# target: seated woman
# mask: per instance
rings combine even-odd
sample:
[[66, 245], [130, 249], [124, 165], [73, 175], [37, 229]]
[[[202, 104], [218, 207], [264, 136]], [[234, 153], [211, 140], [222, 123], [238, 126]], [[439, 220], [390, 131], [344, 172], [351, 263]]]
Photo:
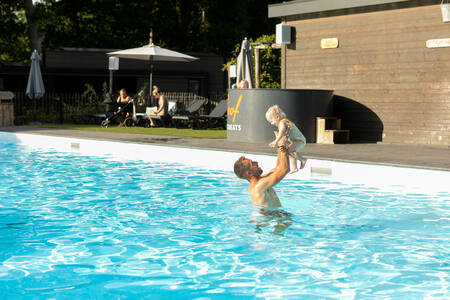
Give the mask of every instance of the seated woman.
[[[163, 116], [166, 116], [168, 112], [168, 103], [164, 96], [159, 90], [159, 88], [155, 85], [153, 88], [152, 94], [155, 98], [159, 99], [158, 101], [158, 105], [157, 109], [153, 110], [152, 114], [160, 117], [158, 119]], [[152, 115], [149, 116], [150, 121], [150, 125], [151, 127], [155, 127], [156, 126], [155, 121], [157, 118], [153, 118], [151, 117]]]
[[[123, 87], [120, 91], [120, 95], [118, 96], [117, 101], [118, 106], [122, 108], [126, 105], [127, 105], [130, 100], [130, 98], [127, 94], [127, 92]], [[119, 126], [124, 126], [123, 121], [130, 115], [130, 111], [126, 109], [127, 110], [120, 112], [119, 121]]]

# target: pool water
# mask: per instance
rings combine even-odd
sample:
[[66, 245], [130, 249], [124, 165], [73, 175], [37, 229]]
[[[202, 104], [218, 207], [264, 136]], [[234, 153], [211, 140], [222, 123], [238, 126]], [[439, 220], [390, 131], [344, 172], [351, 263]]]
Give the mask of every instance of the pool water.
[[11, 142], [0, 147], [0, 299], [32, 298], [37, 299], [244, 299], [449, 299], [450, 245], [450, 192], [423, 193], [399, 187], [379, 188], [341, 183], [326, 178], [294, 179], [288, 177], [275, 188], [284, 206], [278, 215], [264, 215], [251, 205], [246, 182], [236, 178], [232, 171], [214, 171], [177, 164], [118, 160], [105, 157], [32, 149]]

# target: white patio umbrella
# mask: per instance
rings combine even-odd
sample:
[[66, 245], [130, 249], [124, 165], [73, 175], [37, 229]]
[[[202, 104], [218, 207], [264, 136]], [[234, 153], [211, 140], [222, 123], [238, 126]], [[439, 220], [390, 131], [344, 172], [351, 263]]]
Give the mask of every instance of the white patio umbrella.
[[138, 48], [134, 48], [123, 50], [116, 51], [107, 53], [108, 56], [113, 56], [121, 58], [135, 59], [140, 60], [145, 60], [150, 62], [150, 68], [149, 89], [150, 93], [151, 93], [152, 86], [153, 62], [158, 61], [188, 62], [190, 62], [198, 59], [198, 58], [191, 56], [178, 52], [162, 48], [150, 42], [149, 44]]
[[240, 52], [237, 59], [236, 76], [237, 74], [236, 81], [238, 84], [242, 80], [246, 80], [248, 83], [248, 88], [254, 88], [254, 77], [253, 56], [251, 46], [246, 37], [242, 43]]
[[45, 90], [42, 78], [40, 67], [40, 57], [37, 51], [38, 50], [34, 50], [31, 57], [31, 64], [26, 91], [26, 95], [33, 100], [33, 112], [34, 122], [36, 119], [36, 100], [44, 96]]

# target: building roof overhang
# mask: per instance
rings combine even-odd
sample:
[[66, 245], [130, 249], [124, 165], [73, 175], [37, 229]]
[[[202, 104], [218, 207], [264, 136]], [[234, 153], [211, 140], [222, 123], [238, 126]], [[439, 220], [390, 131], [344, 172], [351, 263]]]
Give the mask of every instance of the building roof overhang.
[[268, 5], [268, 18], [284, 17], [288, 16], [323, 12], [337, 10], [356, 8], [362, 7], [396, 3], [401, 2], [406, 2], [411, 0], [330, 0], [298, 0], [294, 1], [291, 1], [275, 4]]

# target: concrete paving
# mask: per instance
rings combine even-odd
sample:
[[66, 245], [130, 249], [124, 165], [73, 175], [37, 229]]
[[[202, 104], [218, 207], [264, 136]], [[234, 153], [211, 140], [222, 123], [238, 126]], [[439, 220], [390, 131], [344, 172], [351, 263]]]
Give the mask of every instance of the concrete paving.
[[[327, 145], [310, 143], [301, 151], [305, 157], [311, 158], [351, 162], [358, 162], [376, 164], [401, 166], [419, 168], [436, 169], [450, 171], [450, 146], [436, 146], [405, 144], [389, 144], [385, 143], [371, 144], [345, 144]], [[90, 131], [57, 129], [23, 126], [15, 126], [11, 127], [0, 127], [0, 131], [78, 138], [150, 144], [218, 150], [237, 152], [247, 156], [252, 153], [261, 154], [275, 155], [275, 150], [262, 143], [233, 142], [226, 139], [209, 139], [139, 134], [117, 133], [103, 131]]]

